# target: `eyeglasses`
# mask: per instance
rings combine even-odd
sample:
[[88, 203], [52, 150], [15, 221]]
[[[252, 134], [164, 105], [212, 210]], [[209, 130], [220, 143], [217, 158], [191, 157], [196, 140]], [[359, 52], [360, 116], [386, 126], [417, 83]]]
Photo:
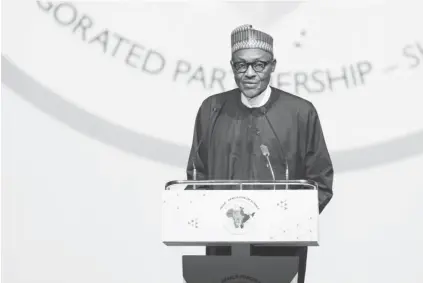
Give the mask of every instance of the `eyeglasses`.
[[252, 66], [253, 70], [257, 72], [261, 72], [265, 69], [268, 64], [272, 62], [273, 61], [268, 62], [262, 61], [256, 61], [251, 63], [243, 62], [234, 62], [232, 63], [235, 70], [239, 73], [245, 73], [248, 69], [250, 65]]

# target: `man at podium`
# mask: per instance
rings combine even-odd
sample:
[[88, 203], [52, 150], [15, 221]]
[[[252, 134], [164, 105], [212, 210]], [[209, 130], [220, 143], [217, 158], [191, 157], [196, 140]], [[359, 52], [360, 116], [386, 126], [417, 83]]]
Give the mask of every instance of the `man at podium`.
[[[313, 104], [304, 99], [269, 85], [271, 76], [277, 66], [273, 51], [273, 38], [266, 33], [255, 29], [250, 25], [242, 25], [231, 32], [231, 49], [232, 57], [230, 62], [238, 88], [212, 95], [204, 100], [198, 111], [195, 122], [193, 140], [187, 167], [187, 180], [286, 180], [303, 179], [318, 182], [319, 210], [321, 213], [332, 197], [333, 169], [332, 162], [326, 144], [318, 114]], [[251, 251], [252, 255], [275, 256], [299, 256], [300, 262], [298, 282], [304, 282], [306, 266], [307, 247], [268, 247], [252, 246]], [[206, 248], [206, 255], [230, 255], [231, 247], [209, 247]], [[207, 189], [236, 189], [229, 187], [217, 187]], [[249, 189], [268, 189], [265, 187], [250, 187]]]

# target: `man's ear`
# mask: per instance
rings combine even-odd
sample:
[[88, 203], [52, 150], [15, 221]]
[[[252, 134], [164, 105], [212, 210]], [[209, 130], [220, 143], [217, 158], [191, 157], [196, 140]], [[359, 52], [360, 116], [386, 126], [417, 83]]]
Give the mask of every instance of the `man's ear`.
[[230, 63], [232, 71], [234, 72], [234, 67], [233, 62], [234, 61], [230, 60]]
[[272, 72], [274, 72], [276, 67], [277, 61], [275, 58], [272, 63]]

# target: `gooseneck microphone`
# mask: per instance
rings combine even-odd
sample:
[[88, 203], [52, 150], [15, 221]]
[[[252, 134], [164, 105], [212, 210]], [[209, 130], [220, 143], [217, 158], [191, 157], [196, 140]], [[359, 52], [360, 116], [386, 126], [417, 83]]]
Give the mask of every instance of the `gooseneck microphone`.
[[[268, 166], [270, 170], [273, 180], [274, 181], [275, 181], [275, 177], [272, 165], [269, 158], [270, 154], [270, 153], [267, 146], [262, 144], [261, 146], [260, 144], [260, 148], [264, 157], [266, 158]], [[276, 190], [276, 184], [274, 184], [274, 190]]]
[[[201, 147], [201, 146], [205, 139], [207, 135], [210, 128], [211, 126], [211, 132], [213, 131], [214, 125], [219, 115], [222, 108], [226, 101], [224, 101], [221, 105], [217, 105], [213, 107], [209, 118], [208, 123], [206, 130], [202, 135], [195, 149], [194, 153], [192, 157], [193, 175], [193, 181], [197, 180], [197, 166], [196, 168], [197, 155]], [[197, 185], [193, 185], [193, 189], [195, 190]]]
[[[197, 166], [196, 168], [197, 155], [200, 149], [206, 135], [207, 135], [207, 130], [201, 137], [192, 157], [193, 175], [193, 179], [194, 181], [197, 180]], [[193, 185], [193, 189], [195, 190], [196, 189], [196, 185]], [[209, 123], [211, 120], [212, 119], [209, 119]]]
[[[267, 115], [267, 113], [264, 114], [266, 115], [264, 115], [271, 129], [279, 144], [281, 150], [284, 155], [285, 169], [285, 180], [288, 181], [289, 179], [289, 168], [286, 155], [284, 153], [282, 144], [279, 138], [274, 129], [274, 128]], [[286, 184], [285, 187], [285, 189], [288, 189], [288, 184]]]

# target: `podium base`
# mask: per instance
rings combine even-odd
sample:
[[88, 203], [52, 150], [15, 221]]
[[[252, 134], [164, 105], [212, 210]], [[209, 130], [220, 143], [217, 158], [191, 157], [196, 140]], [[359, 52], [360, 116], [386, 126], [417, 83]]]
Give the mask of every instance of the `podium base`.
[[[182, 257], [183, 265], [183, 276], [186, 283], [276, 283], [296, 283], [299, 263], [299, 258], [295, 256], [273, 257], [275, 256], [243, 256], [239, 254], [232, 256], [205, 256], [191, 255]], [[240, 248], [240, 253], [244, 252]]]

